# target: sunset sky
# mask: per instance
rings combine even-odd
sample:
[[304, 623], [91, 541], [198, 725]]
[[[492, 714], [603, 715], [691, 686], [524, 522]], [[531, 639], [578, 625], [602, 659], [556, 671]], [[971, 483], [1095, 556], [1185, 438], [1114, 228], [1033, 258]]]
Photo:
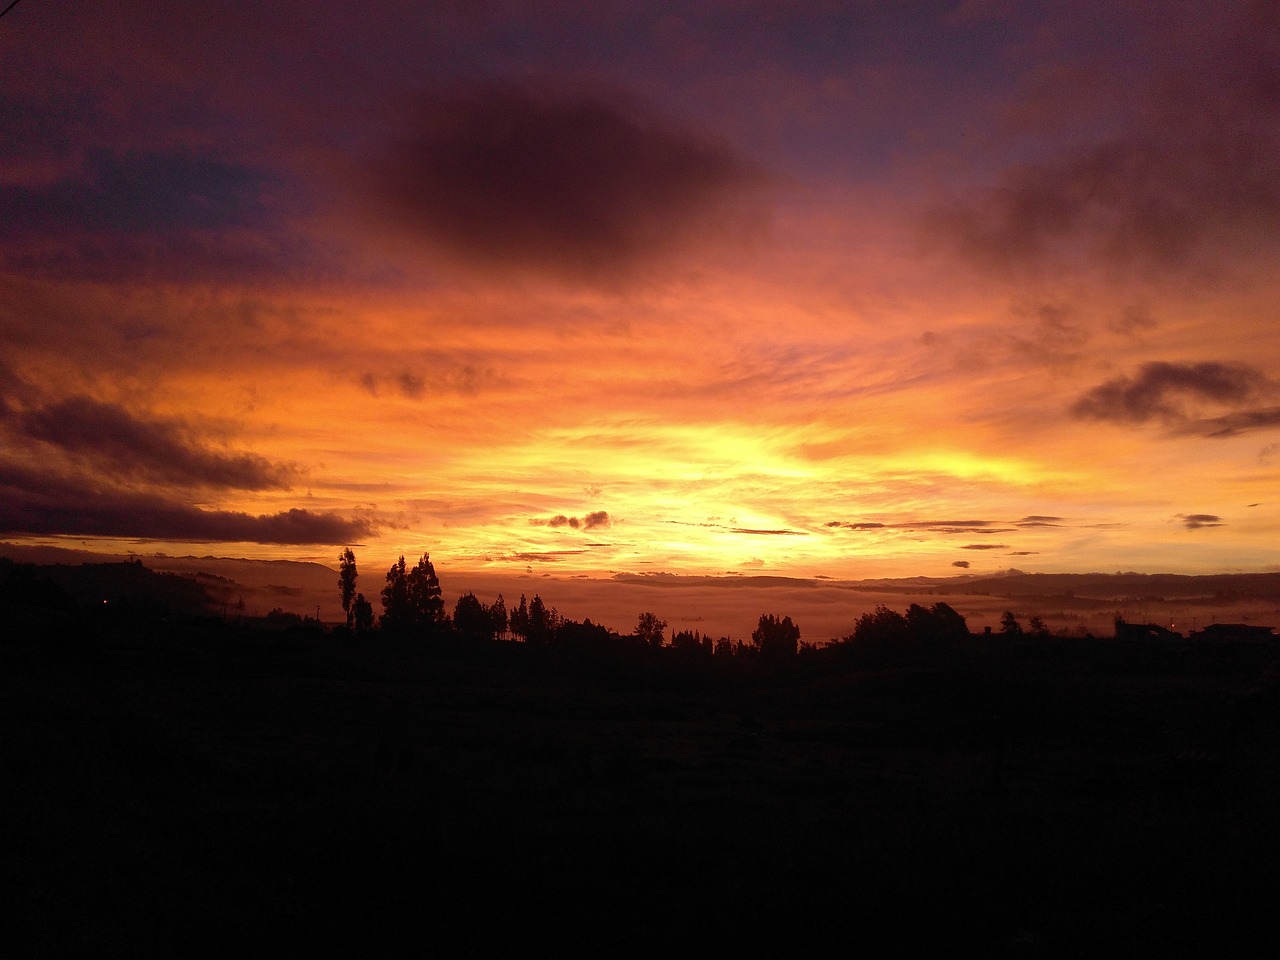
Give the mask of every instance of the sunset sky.
[[1208, 2], [567, 2], [23, 1], [0, 20], [0, 541], [335, 562], [348, 543], [374, 568], [428, 551], [441, 571], [762, 573], [851, 578], [1026, 570], [1218, 572], [1280, 568], [1280, 3]]

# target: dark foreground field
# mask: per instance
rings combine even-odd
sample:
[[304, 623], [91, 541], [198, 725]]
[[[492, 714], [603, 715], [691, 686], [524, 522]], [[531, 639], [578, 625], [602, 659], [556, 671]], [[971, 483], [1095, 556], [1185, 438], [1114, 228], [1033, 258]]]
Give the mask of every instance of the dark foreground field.
[[1271, 646], [1118, 645], [1115, 641], [1033, 641], [953, 652], [910, 666], [872, 670], [810, 654], [777, 669], [652, 656], [580, 661], [514, 645], [436, 651], [322, 638], [238, 634], [210, 626], [177, 633], [41, 641], [27, 632], [0, 645], [4, 836], [10, 956], [223, 954], [502, 955], [805, 955], [910, 953], [922, 948], [980, 956], [1079, 956], [1102, 949], [1126, 956], [1274, 956], [1280, 868], [1280, 742], [1271, 692], [1247, 695], [1278, 652]]

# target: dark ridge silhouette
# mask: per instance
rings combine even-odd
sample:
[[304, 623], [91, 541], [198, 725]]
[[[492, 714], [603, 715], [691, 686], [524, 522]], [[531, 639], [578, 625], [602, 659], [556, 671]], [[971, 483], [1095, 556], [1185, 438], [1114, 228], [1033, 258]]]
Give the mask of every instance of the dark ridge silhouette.
[[140, 561], [126, 562], [88, 563], [77, 565], [41, 565], [16, 563], [0, 556], [0, 597], [5, 603], [32, 606], [69, 608], [105, 606], [114, 610], [131, 609], [137, 612], [158, 615], [200, 615], [212, 612], [213, 604], [205, 587], [197, 579], [155, 572], [142, 565]]
[[0, 795], [10, 839], [5, 866], [19, 880], [5, 939], [21, 955], [70, 954], [87, 942], [140, 954], [231, 953], [286, 940], [294, 952], [500, 954], [542, 951], [652, 956], [676, 943], [698, 952], [780, 956], [795, 950], [939, 953], [962, 943], [985, 955], [1187, 954], [1263, 955], [1271, 943], [1271, 892], [1279, 881], [1280, 689], [1274, 636], [1055, 638], [1023, 612], [1001, 633], [975, 636], [947, 603], [866, 613], [839, 644], [810, 647], [788, 615], [763, 614], [751, 643], [667, 628], [652, 610], [639, 614], [633, 634], [563, 618], [537, 594], [513, 606], [465, 594], [446, 617], [434, 567], [426, 555], [413, 567], [399, 559], [386, 576], [383, 628], [351, 578], [335, 577], [335, 594], [351, 600], [351, 623], [331, 627], [280, 608], [259, 619], [143, 607], [121, 619], [86, 584], [200, 584], [141, 573], [138, 563], [55, 569], [0, 561]]
[[975, 579], [966, 584], [963, 592], [1012, 597], [1033, 597], [1090, 596], [1098, 599], [1143, 598], [1245, 598], [1280, 599], [1280, 573], [1193, 575], [1117, 573], [1113, 574], [1023, 574]]

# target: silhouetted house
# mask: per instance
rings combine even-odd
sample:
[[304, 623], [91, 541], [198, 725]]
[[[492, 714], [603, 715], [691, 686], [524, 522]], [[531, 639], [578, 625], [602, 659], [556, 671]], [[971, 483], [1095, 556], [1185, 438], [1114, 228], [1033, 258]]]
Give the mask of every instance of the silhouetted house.
[[1192, 639], [1198, 640], [1221, 641], [1248, 641], [1275, 640], [1274, 628], [1270, 626], [1251, 625], [1236, 623], [1215, 623], [1207, 626], [1197, 632], [1192, 633]]
[[1115, 619], [1115, 638], [1119, 640], [1160, 640], [1171, 641], [1185, 639], [1181, 634], [1151, 623], [1141, 624], [1135, 624], [1129, 623], [1120, 618]]

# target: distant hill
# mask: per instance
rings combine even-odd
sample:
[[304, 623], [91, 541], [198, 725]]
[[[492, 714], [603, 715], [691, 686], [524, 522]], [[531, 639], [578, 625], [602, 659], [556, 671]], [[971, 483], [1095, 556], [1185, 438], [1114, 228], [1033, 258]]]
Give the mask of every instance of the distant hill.
[[1176, 599], [1211, 598], [1230, 600], [1253, 599], [1280, 600], [1280, 573], [1196, 575], [1119, 573], [1115, 574], [1037, 574], [1025, 573], [972, 580], [954, 589], [962, 593], [1016, 598], [1035, 597], [1085, 597], [1110, 600], [1127, 599], [1171, 600]]
[[158, 573], [135, 561], [41, 565], [14, 563], [6, 558], [0, 560], [0, 580], [4, 585], [4, 597], [9, 603], [45, 602], [59, 594], [78, 606], [112, 605], [139, 610], [197, 615], [212, 612], [212, 603], [209, 594], [196, 580], [170, 573]]

